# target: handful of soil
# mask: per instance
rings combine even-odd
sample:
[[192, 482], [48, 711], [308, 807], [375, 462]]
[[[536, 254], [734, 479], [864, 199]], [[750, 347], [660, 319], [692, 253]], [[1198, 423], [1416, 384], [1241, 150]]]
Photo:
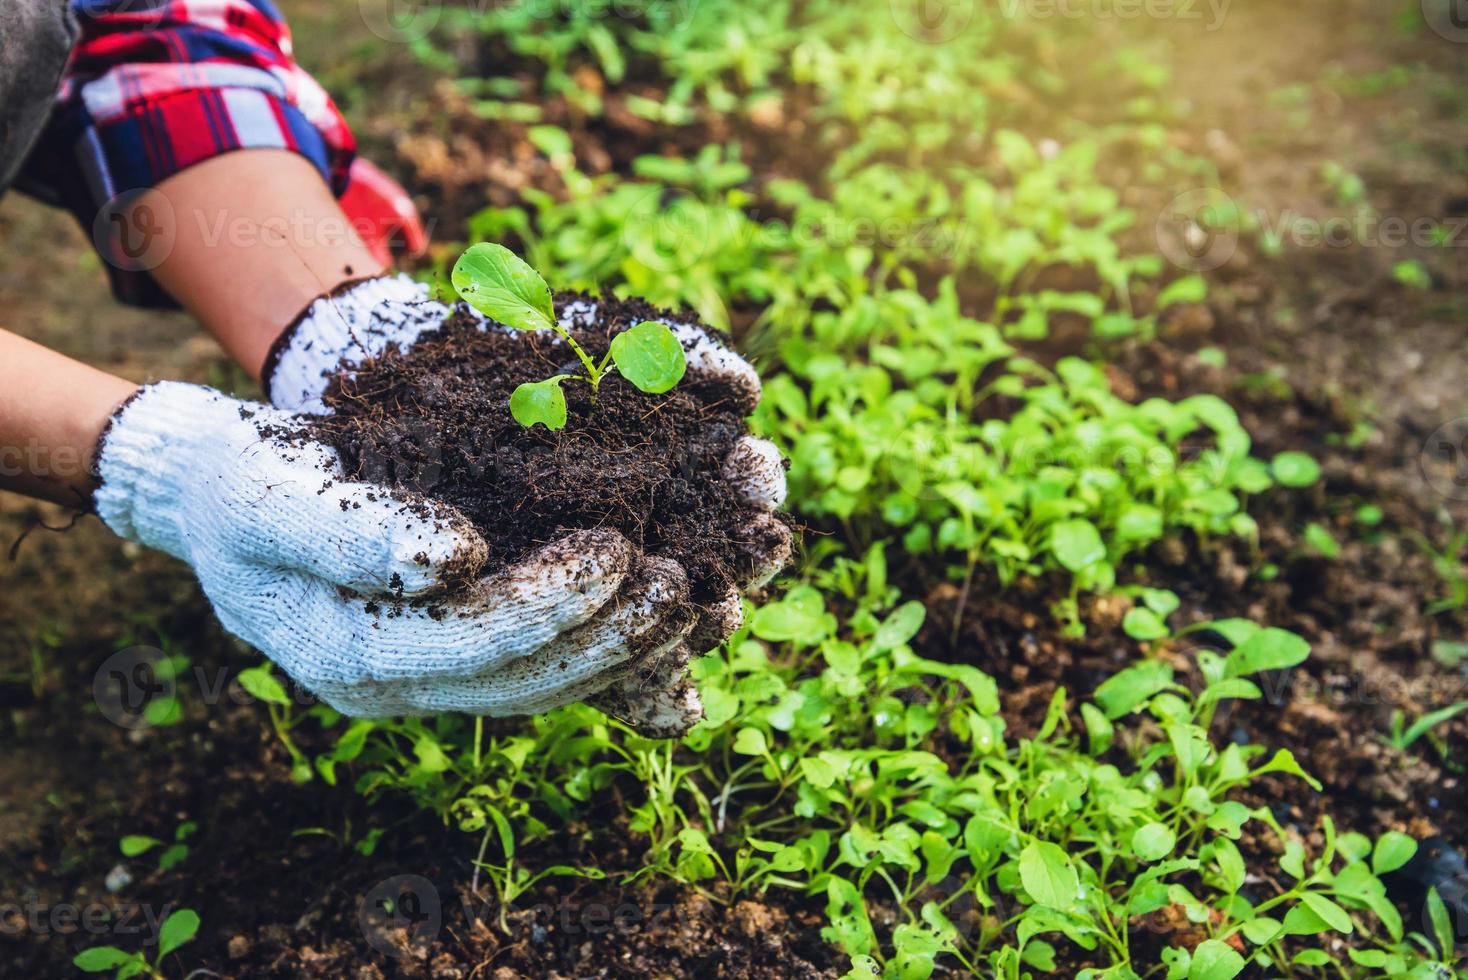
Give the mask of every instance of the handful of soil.
[[[748, 558], [734, 535], [756, 515], [721, 477], [721, 467], [747, 429], [736, 395], [718, 381], [689, 374], [666, 395], [644, 394], [613, 371], [603, 379], [594, 405], [589, 383], [565, 381], [569, 420], [562, 430], [521, 426], [509, 413], [510, 394], [522, 383], [580, 371], [579, 361], [561, 338], [506, 330], [487, 330], [462, 305], [441, 328], [424, 334], [406, 353], [394, 349], [333, 380], [323, 399], [335, 414], [312, 421], [312, 435], [338, 450], [346, 477], [412, 491], [452, 504], [479, 529], [491, 550], [484, 574], [511, 564], [570, 530], [613, 527], [647, 552], [676, 560], [686, 571], [695, 605], [714, 603], [747, 576]], [[612, 336], [637, 323], [667, 315], [643, 302], [567, 294], [556, 296], [557, 309], [576, 301], [597, 303], [596, 324], [571, 330], [579, 343], [598, 361], [606, 354]]]

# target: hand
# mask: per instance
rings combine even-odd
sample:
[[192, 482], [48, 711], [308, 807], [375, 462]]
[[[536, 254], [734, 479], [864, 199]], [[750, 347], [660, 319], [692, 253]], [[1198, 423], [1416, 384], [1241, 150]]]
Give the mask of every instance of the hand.
[[[332, 375], [353, 368], [393, 347], [407, 349], [422, 334], [441, 325], [452, 311], [428, 298], [427, 288], [405, 277], [367, 279], [316, 302], [277, 343], [263, 375], [267, 390], [275, 405], [312, 413], [328, 412], [322, 398]], [[739, 627], [743, 609], [737, 589], [704, 611], [686, 647], [639, 657], [622, 678], [591, 703], [649, 733], [679, 734], [702, 716], [693, 686], [681, 678], [691, 653], [707, 651], [722, 642]], [[763, 587], [786, 564], [792, 552], [789, 529], [772, 515], [785, 499], [786, 483], [782, 458], [772, 443], [748, 436], [739, 443], [724, 466], [724, 477], [760, 516], [732, 533], [747, 544], [743, 590]], [[752, 412], [760, 398], [760, 379], [753, 367], [699, 326], [669, 319], [665, 321], [684, 345], [688, 363], [687, 383], [718, 382], [734, 393], [744, 413]], [[579, 301], [557, 307], [563, 323], [593, 328], [597, 312], [595, 304]], [[505, 329], [488, 320], [484, 329]]]
[[682, 570], [673, 563], [639, 555], [621, 535], [600, 531], [575, 532], [502, 572], [480, 577], [486, 545], [465, 519], [447, 506], [371, 484], [344, 481], [334, 451], [303, 436], [301, 417], [190, 385], [165, 382], [143, 389], [119, 410], [98, 446], [96, 511], [118, 535], [176, 556], [194, 568], [224, 627], [262, 651], [307, 689], [347, 715], [379, 716], [456, 710], [491, 715], [536, 713], [589, 696], [676, 652], [695, 625]]

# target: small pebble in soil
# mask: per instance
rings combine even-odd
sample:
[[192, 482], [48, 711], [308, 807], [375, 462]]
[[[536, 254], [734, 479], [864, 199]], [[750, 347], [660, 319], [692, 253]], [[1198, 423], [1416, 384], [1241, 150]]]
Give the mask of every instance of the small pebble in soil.
[[116, 894], [128, 887], [134, 880], [129, 871], [123, 865], [118, 864], [109, 871], [104, 880], [105, 889], [110, 893]]

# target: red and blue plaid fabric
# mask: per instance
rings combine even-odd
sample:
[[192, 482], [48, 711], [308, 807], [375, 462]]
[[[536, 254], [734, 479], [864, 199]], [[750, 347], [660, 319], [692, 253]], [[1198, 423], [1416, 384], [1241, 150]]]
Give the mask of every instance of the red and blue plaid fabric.
[[[21, 188], [70, 208], [88, 229], [102, 206], [122, 193], [147, 188], [195, 164], [241, 148], [276, 148], [297, 152], [311, 161], [339, 195], [345, 190], [356, 144], [348, 127], [324, 89], [293, 60], [290, 30], [271, 0], [71, 0], [82, 31], [61, 85], [53, 118], [27, 165]], [[113, 287], [123, 301], [160, 306], [164, 298], [149, 276], [113, 269]]]

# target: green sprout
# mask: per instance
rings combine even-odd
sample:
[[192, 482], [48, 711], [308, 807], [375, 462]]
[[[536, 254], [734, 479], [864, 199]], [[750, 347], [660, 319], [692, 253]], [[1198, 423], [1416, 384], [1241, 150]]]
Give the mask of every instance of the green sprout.
[[131, 977], [144, 976], [160, 980], [165, 976], [162, 969], [164, 959], [180, 947], [194, 939], [200, 924], [200, 917], [191, 909], [184, 908], [171, 913], [163, 922], [159, 932], [157, 953], [151, 961], [141, 952], [130, 952], [110, 945], [88, 948], [74, 957], [73, 964], [84, 973], [99, 973], [114, 971], [115, 980], [126, 980]]
[[615, 336], [607, 353], [598, 364], [555, 316], [551, 292], [541, 275], [502, 245], [482, 243], [470, 247], [453, 267], [451, 279], [456, 292], [473, 308], [504, 325], [521, 330], [552, 330], [564, 339], [585, 369], [586, 375], [558, 374], [545, 380], [520, 384], [510, 398], [511, 413], [517, 422], [529, 429], [539, 422], [554, 432], [566, 426], [567, 404], [561, 383], [568, 380], [583, 380], [590, 384], [594, 405], [601, 381], [612, 366], [639, 390], [652, 394], [663, 394], [678, 384], [687, 369], [683, 347], [665, 324], [646, 320]]

